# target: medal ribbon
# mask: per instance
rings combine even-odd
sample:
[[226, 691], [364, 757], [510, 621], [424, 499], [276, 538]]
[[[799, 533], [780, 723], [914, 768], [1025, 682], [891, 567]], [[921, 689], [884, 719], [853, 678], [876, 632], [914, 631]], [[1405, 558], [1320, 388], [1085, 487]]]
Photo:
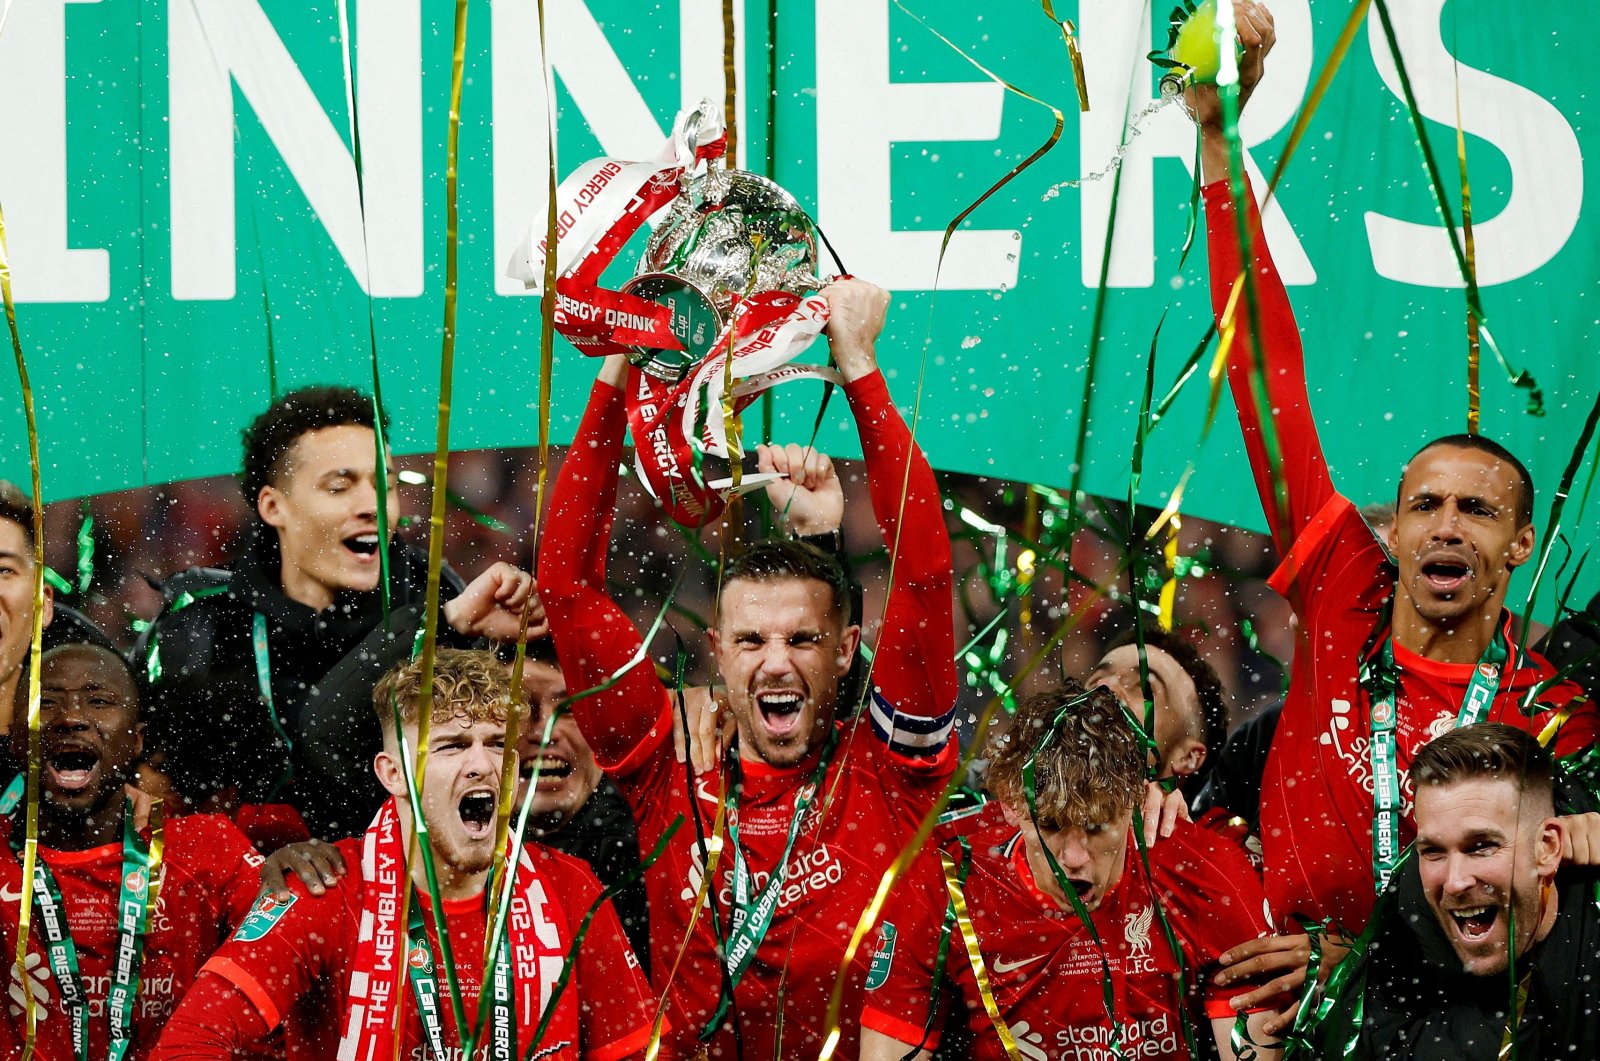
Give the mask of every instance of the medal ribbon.
[[[784, 847], [765, 887], [752, 899], [752, 876], [739, 840], [737, 820], [737, 794], [731, 794], [727, 830], [733, 853], [732, 906], [729, 933], [725, 943], [724, 960], [727, 971], [717, 1009], [700, 1034], [701, 1041], [708, 1041], [716, 1032], [733, 1003], [733, 992], [754, 959], [759, 946], [770, 929], [786, 879], [788, 864], [808, 811], [822, 785], [823, 779], [839, 741], [838, 730], [834, 728], [808, 781], [795, 798], [794, 811]], [[736, 782], [733, 792], [738, 793], [736, 756], [732, 766]]]
[[[123, 851], [118, 906], [118, 937], [106, 1005], [110, 1034], [108, 1061], [123, 1061], [133, 1042], [132, 1032], [145, 939], [163, 857], [162, 826], [159, 801], [151, 810], [152, 841], [146, 846], [135, 827], [132, 802], [125, 801], [123, 820]], [[90, 1007], [82, 982], [77, 950], [67, 922], [64, 899], [44, 858], [34, 862], [34, 901], [41, 923], [48, 966], [59, 987], [62, 1007], [71, 1017], [74, 1054], [77, 1061], [90, 1061]], [[15, 781], [0, 803], [0, 812], [10, 814], [20, 800]], [[13, 851], [20, 846], [13, 836]]]
[[[416, 903], [407, 912], [403, 943], [398, 929], [405, 872], [400, 812], [393, 798], [384, 804], [364, 838], [361, 870], [365, 884], [361, 931], [350, 979], [348, 1019], [338, 1055], [384, 1059], [395, 1055], [400, 999], [392, 989], [403, 960], [430, 1055], [441, 1061], [455, 1054], [445, 1043], [445, 997], [454, 993], [439, 989], [433, 948], [428, 937], [423, 914]], [[560, 939], [549, 942], [542, 938], [535, 917], [537, 895], [547, 911], [554, 911], [553, 896], [524, 850], [512, 843], [517, 860], [517, 884], [492, 964], [485, 971], [479, 1000], [489, 996], [490, 1022], [485, 1044], [489, 1061], [514, 1061], [517, 1041], [530, 1037], [547, 984], [545, 970], [559, 966], [565, 948]], [[444, 932], [438, 948], [448, 963], [448, 925], [442, 915], [442, 905], [435, 905], [435, 933]], [[557, 1036], [575, 1041], [574, 1010], [559, 1014]], [[464, 1052], [473, 1031], [464, 1020], [458, 1021]], [[547, 918], [559, 937], [563, 932], [560, 917]], [[516, 1005], [516, 987], [522, 986], [523, 1005]]]
[[[1369, 761], [1373, 778], [1373, 868], [1376, 892], [1382, 893], [1400, 862], [1400, 829], [1403, 806], [1395, 732], [1397, 720], [1396, 695], [1399, 679], [1391, 634], [1384, 642], [1378, 654], [1362, 665], [1359, 681], [1370, 697], [1370, 738]], [[1458, 728], [1485, 720], [1496, 696], [1509, 652], [1503, 631], [1497, 631], [1474, 670], [1455, 724]]]
[[[409, 915], [407, 971], [429, 1048], [436, 1059], [443, 1061], [451, 1056], [444, 1042], [441, 996], [434, 970], [433, 957], [420, 907], [414, 903]], [[503, 921], [501, 945], [496, 948], [491, 973], [483, 979], [490, 998], [490, 1033], [484, 1044], [488, 1061], [514, 1061], [516, 1053], [516, 1019], [512, 1003], [512, 974], [506, 926]]]
[[[271, 682], [270, 660], [267, 621], [263, 613], [257, 612], [253, 615], [252, 628], [252, 646], [259, 693], [268, 710], [269, 718], [274, 731], [283, 742], [286, 752], [294, 746], [282, 724], [275, 706]], [[293, 768], [291, 760], [286, 765], [269, 796], [274, 796], [293, 778]]]

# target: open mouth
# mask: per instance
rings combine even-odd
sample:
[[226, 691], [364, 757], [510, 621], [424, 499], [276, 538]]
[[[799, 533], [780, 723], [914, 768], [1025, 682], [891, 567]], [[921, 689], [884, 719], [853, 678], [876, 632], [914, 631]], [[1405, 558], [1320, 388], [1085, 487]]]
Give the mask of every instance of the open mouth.
[[88, 750], [73, 749], [53, 753], [46, 758], [47, 778], [53, 788], [66, 792], [78, 792], [87, 789], [92, 781], [99, 762], [99, 756]]
[[1454, 922], [1461, 937], [1470, 944], [1480, 942], [1488, 937], [1498, 919], [1499, 907], [1494, 905], [1449, 910], [1450, 916]]
[[564, 781], [573, 771], [573, 765], [567, 760], [548, 755], [525, 758], [521, 765], [521, 776], [524, 781], [532, 781], [536, 772], [540, 783]]
[[1471, 576], [1471, 569], [1466, 563], [1448, 559], [1426, 561], [1421, 568], [1422, 575], [1431, 589], [1440, 594], [1452, 594], [1460, 590], [1467, 583]]
[[343, 540], [344, 547], [358, 556], [363, 558], [376, 557], [380, 543], [378, 535], [374, 532], [350, 537]]
[[772, 735], [781, 737], [793, 735], [798, 730], [805, 699], [801, 691], [790, 689], [770, 689], [757, 692], [755, 700], [766, 728]]
[[469, 793], [461, 798], [458, 804], [458, 815], [470, 839], [484, 839], [490, 836], [494, 828], [496, 809], [496, 798], [494, 793], [485, 790]]

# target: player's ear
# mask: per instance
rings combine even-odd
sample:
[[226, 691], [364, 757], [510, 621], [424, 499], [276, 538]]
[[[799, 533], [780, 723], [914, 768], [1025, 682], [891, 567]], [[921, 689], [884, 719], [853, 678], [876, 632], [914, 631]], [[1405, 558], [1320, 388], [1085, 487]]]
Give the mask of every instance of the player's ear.
[[1514, 568], [1528, 561], [1533, 554], [1536, 542], [1536, 529], [1531, 522], [1519, 531], [1517, 536], [1512, 542], [1508, 551], [1507, 560], [1508, 566]]
[[1182, 777], [1187, 777], [1199, 772], [1207, 757], [1207, 748], [1202, 742], [1191, 737], [1181, 741], [1175, 750], [1176, 752], [1170, 764], [1173, 774]]
[[859, 625], [852, 624], [844, 628], [840, 638], [840, 650], [837, 660], [837, 672], [841, 678], [848, 672], [861, 640], [861, 629]]
[[377, 753], [374, 759], [374, 771], [380, 783], [390, 795], [399, 798], [407, 795], [403, 769], [396, 756], [386, 749]]

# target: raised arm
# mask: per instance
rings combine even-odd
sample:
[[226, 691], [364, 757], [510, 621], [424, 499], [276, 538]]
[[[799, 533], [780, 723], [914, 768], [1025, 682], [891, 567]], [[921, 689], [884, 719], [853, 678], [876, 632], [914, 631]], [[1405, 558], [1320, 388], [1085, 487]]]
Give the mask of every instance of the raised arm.
[[[1246, 182], [1247, 227], [1254, 269], [1255, 316], [1262, 330], [1258, 342], [1251, 342], [1251, 313], [1242, 290], [1233, 313], [1238, 335], [1228, 361], [1228, 374], [1257, 488], [1280, 556], [1285, 554], [1334, 493], [1309, 403], [1301, 339], [1286, 290], [1274, 264], [1262, 230], [1260, 214]], [[1213, 307], [1220, 324], [1244, 269], [1236, 212], [1229, 182], [1229, 153], [1216, 87], [1204, 86], [1190, 89], [1187, 99], [1199, 126]], [[1263, 73], [1265, 57], [1273, 42], [1272, 19], [1261, 5], [1238, 2], [1234, 5], [1243, 55], [1240, 64], [1241, 103], [1248, 96]], [[1280, 449], [1280, 467], [1287, 495], [1287, 521], [1278, 509], [1263, 420], [1255, 391], [1257, 357], [1263, 363], [1271, 421]]]
[[[637, 759], [671, 736], [666, 691], [656, 676], [637, 629], [605, 591], [605, 561], [614, 515], [626, 414], [622, 357], [608, 357], [593, 387], [587, 407], [553, 489], [538, 558], [537, 585], [568, 688], [576, 698], [572, 704], [574, 716], [603, 769], [626, 773], [639, 764]], [[605, 684], [626, 667], [621, 677], [604, 692], [582, 695]]]
[[888, 293], [860, 280], [839, 280], [825, 289], [830, 305], [829, 337], [834, 357], [846, 381], [845, 392], [858, 427], [874, 512], [891, 555], [892, 582], [871, 671], [872, 697], [871, 712], [875, 730], [896, 751], [910, 755], [934, 755], [947, 743], [958, 689], [954, 653], [951, 547], [938, 488], [929, 464], [894, 405], [876, 361], [875, 344], [887, 307]]

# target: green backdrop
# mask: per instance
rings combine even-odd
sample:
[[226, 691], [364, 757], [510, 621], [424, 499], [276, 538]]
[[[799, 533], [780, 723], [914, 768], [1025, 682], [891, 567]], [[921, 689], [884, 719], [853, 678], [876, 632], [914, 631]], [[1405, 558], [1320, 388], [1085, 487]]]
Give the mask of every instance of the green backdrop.
[[[0, 185], [14, 263], [19, 321], [37, 392], [46, 494], [65, 497], [234, 470], [240, 426], [269, 399], [269, 337], [279, 389], [314, 381], [369, 382], [369, 307], [398, 449], [430, 449], [443, 307], [444, 156], [453, 5], [435, 0], [353, 0], [350, 19], [362, 124], [367, 250], [350, 152], [340, 14], [331, 0], [18, 0], [0, 39]], [[1050, 132], [1050, 113], [1000, 89], [898, 5], [884, 0], [746, 0], [741, 27], [741, 149], [815, 210], [848, 267], [897, 293], [881, 355], [899, 400], [922, 396], [919, 436], [937, 466], [1059, 485], [1069, 480], [1111, 180], [1049, 191], [1108, 162], [1125, 116], [1151, 98], [1156, 77], [1142, 55], [1164, 39], [1165, 14], [1130, 2], [1056, 6], [1079, 23], [1093, 108], [1079, 115], [1062, 38], [1033, 2], [906, 1], [914, 13], [995, 72], [1067, 112], [1061, 144], [966, 222], [933, 289], [939, 230]], [[1460, 87], [1487, 314], [1506, 355], [1538, 376], [1550, 412], [1534, 419], [1485, 354], [1484, 429], [1530, 459], [1544, 507], [1598, 387], [1596, 182], [1582, 160], [1598, 146], [1582, 5], [1569, 0], [1514, 11], [1486, 0], [1413, 0], [1396, 6], [1403, 46], [1450, 183], [1455, 184], [1455, 96]], [[1400, 460], [1425, 437], [1465, 427], [1465, 304], [1379, 32], [1369, 24], [1339, 74], [1281, 188], [1284, 222], [1270, 232], [1305, 331], [1316, 410], [1340, 487], [1360, 502], [1390, 496]], [[533, 0], [472, 2], [461, 142], [461, 296], [453, 448], [529, 445], [536, 437], [538, 303], [497, 279], [544, 186], [543, 92]], [[1165, 388], [1209, 317], [1203, 246], [1182, 263], [1194, 134], [1173, 108], [1147, 120], [1126, 165], [1084, 485], [1097, 492], [1124, 493], [1144, 361], [1163, 311], [1157, 387]], [[721, 92], [719, 0], [548, 0], [562, 170], [594, 154], [652, 154], [683, 100]], [[1245, 130], [1257, 163], [1270, 168], [1349, 8], [1343, 3], [1284, 0], [1275, 6], [1281, 39]], [[1184, 507], [1231, 523], [1261, 524], [1227, 405]], [[1205, 387], [1197, 379], [1154, 433], [1142, 498], [1159, 505], [1196, 449]], [[593, 366], [563, 343], [556, 352], [554, 438], [569, 437]], [[5, 476], [27, 475], [20, 391], [8, 384], [0, 401]], [[808, 431], [818, 394], [802, 383], [779, 396], [779, 435]], [[844, 416], [831, 414], [822, 442], [843, 455], [855, 445]], [[371, 260], [371, 298], [356, 278]]]

